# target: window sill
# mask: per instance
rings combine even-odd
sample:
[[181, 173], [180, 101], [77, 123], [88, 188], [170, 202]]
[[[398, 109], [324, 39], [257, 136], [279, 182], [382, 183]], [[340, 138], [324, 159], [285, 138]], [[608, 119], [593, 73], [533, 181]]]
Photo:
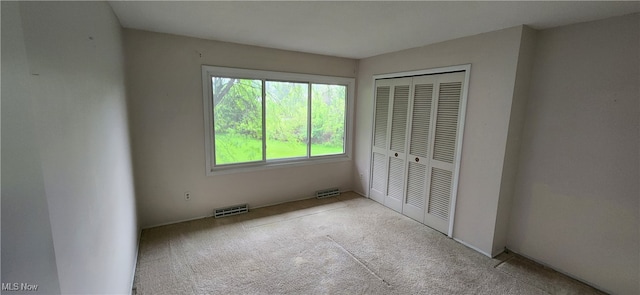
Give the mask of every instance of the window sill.
[[286, 168], [306, 166], [312, 166], [322, 164], [340, 162], [345, 162], [353, 160], [347, 155], [339, 155], [337, 156], [328, 156], [311, 159], [276, 161], [266, 163], [252, 164], [244, 166], [239, 166], [219, 167], [206, 172], [207, 176], [211, 176], [231, 174], [254, 172], [282, 168]]

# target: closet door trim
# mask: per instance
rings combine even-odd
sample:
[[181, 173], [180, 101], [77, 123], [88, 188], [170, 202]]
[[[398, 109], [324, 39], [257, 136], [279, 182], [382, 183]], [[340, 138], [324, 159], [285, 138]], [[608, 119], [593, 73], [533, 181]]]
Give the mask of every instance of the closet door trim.
[[[453, 239], [453, 231], [455, 216], [455, 211], [457, 199], [457, 193], [458, 189], [463, 137], [464, 137], [464, 131], [469, 84], [470, 80], [471, 64], [464, 64], [452, 66], [428, 69], [422, 70], [402, 72], [374, 75], [372, 79], [373, 91], [375, 92], [376, 80], [385, 79], [407, 77], [426, 75], [448, 73], [465, 71], [464, 83], [461, 96], [460, 109], [460, 116], [458, 122], [458, 132], [456, 140], [457, 143], [455, 152], [454, 173], [453, 173], [451, 202], [449, 218], [449, 226], [447, 235]], [[370, 197], [370, 183], [367, 187], [367, 197]], [[372, 163], [372, 152], [369, 163]], [[372, 114], [375, 114], [375, 109], [372, 109]], [[374, 124], [375, 118], [372, 118], [372, 124]], [[375, 108], [375, 100], [372, 107]], [[370, 171], [373, 167], [369, 167]]]

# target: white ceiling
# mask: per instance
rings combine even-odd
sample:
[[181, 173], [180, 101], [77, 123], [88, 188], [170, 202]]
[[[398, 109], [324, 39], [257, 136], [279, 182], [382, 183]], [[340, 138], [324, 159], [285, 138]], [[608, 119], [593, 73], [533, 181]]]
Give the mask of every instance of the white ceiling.
[[483, 1], [461, 2], [406, 2], [394, 1], [328, 2], [324, 1], [282, 2], [261, 1], [257, 2], [198, 2], [176, 1], [161, 2], [141, 1], [112, 1], [109, 2], [123, 27], [252, 45], [351, 58], [362, 58], [501, 29], [523, 24], [540, 29], [628, 14], [640, 11], [640, 1], [614, 2], [584, 2], [580, 1], [562, 2], [487, 2]]

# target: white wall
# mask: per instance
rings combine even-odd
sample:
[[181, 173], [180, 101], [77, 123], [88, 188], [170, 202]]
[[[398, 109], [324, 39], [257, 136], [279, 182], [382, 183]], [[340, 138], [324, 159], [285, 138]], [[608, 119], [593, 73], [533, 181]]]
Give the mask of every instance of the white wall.
[[2, 163], [2, 261], [2, 281], [24, 282], [42, 285], [41, 293], [64, 293], [87, 294], [98, 293], [126, 294], [130, 292], [138, 233], [133, 188], [126, 105], [121, 30], [117, 19], [105, 2], [28, 2], [14, 3], [2, 2]]
[[2, 268], [0, 277], [2, 283], [20, 283], [39, 284], [39, 294], [59, 294], [60, 290], [43, 175], [37, 140], [37, 127], [33, 106], [33, 95], [30, 89], [28, 63], [25, 47], [19, 6], [18, 2], [1, 2], [2, 49], [1, 53], [2, 97], [1, 119], [2, 123], [2, 175], [1, 186], [2, 220], [1, 243]]
[[[348, 77], [355, 77], [357, 65], [355, 60], [240, 45], [172, 35], [124, 29], [129, 104], [131, 115], [133, 153], [136, 187], [141, 224], [145, 227], [211, 215], [215, 208], [248, 202], [251, 208], [313, 196], [316, 190], [333, 187], [350, 190], [352, 181], [352, 161], [298, 167], [280, 168], [254, 172], [211, 176], [205, 176], [205, 161], [201, 73], [201, 65], [209, 65]], [[185, 201], [182, 194], [186, 191], [191, 192], [191, 201]]]
[[537, 31], [524, 26], [519, 52], [514, 89], [513, 100], [511, 108], [510, 120], [507, 138], [505, 154], [496, 220], [495, 231], [492, 253], [494, 255], [498, 254], [503, 251], [507, 244], [507, 239], [514, 191], [519, 160], [519, 155], [522, 139], [522, 135], [531, 77], [535, 51], [536, 37]]
[[354, 179], [358, 180], [360, 174], [365, 176], [363, 180], [354, 182], [354, 191], [366, 192], [368, 184], [373, 106], [373, 75], [472, 63], [463, 143], [458, 193], [453, 237], [489, 255], [498, 253], [492, 253], [496, 226], [496, 220], [508, 131], [523, 27], [516, 27], [497, 31], [458, 39], [418, 48], [378, 56], [361, 60], [359, 64], [357, 97], [356, 104], [356, 125], [355, 164]]
[[509, 231], [508, 248], [615, 294], [640, 294], [639, 185], [640, 52], [640, 15], [627, 16], [545, 30], [538, 33], [536, 57], [525, 123], [518, 176]]

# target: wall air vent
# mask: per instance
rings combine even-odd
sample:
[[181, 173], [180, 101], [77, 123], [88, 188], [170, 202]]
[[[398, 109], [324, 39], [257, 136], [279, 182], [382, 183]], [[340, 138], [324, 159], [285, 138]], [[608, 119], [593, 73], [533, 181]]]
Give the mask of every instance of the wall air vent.
[[249, 211], [248, 204], [243, 204], [241, 205], [237, 205], [223, 208], [219, 208], [214, 210], [214, 216], [215, 218], [219, 218], [228, 216], [241, 214], [246, 213]]
[[337, 188], [333, 188], [331, 189], [321, 190], [316, 192], [316, 198], [320, 199], [325, 198], [336, 196], [340, 195], [340, 190]]

